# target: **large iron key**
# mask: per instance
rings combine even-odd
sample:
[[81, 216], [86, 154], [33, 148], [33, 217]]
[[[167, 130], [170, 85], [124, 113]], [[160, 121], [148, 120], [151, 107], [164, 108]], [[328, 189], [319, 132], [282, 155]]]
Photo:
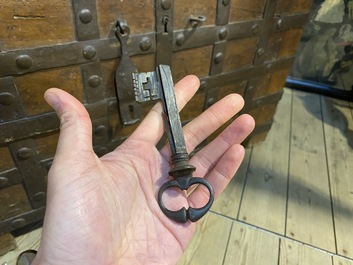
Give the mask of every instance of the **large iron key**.
[[[214, 198], [214, 192], [212, 186], [203, 178], [197, 178], [192, 175], [196, 168], [188, 163], [189, 157], [187, 152], [178, 109], [174, 92], [174, 87], [170, 67], [166, 65], [159, 65], [154, 72], [140, 73], [133, 73], [133, 80], [136, 102], [143, 102], [161, 99], [163, 106], [166, 131], [172, 153], [171, 158], [173, 166], [168, 174], [174, 178], [168, 181], [161, 186], [158, 195], [158, 202], [161, 209], [165, 215], [177, 222], [184, 223], [189, 220], [195, 222], [205, 215], [212, 205]], [[172, 211], [166, 208], [162, 200], [162, 196], [165, 190], [174, 187], [184, 190], [188, 189], [194, 185], [203, 185], [208, 189], [210, 197], [206, 205], [200, 208], [195, 208], [189, 207], [187, 210], [185, 207], [176, 211]]]

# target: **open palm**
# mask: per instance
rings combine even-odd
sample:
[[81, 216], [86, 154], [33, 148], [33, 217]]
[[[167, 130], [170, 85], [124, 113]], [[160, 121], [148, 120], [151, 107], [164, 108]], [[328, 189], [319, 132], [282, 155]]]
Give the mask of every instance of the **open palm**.
[[[164, 133], [161, 103], [157, 103], [131, 136], [114, 151], [100, 158], [95, 155], [92, 148], [91, 121], [83, 105], [73, 97], [60, 89], [49, 89], [45, 95], [46, 100], [56, 111], [61, 121], [61, 130], [56, 154], [48, 178], [48, 197], [41, 244], [35, 260], [33, 264], [100, 264], [175, 264], [182, 254], [194, 234], [196, 223], [188, 222], [184, 224], [176, 223], [165, 216], [160, 209], [156, 199], [159, 187], [167, 180], [171, 163], [169, 145], [164, 146], [160, 151], [155, 146]], [[254, 128], [254, 120], [248, 115], [241, 115], [214, 140], [191, 158], [190, 163], [197, 168], [193, 176], [206, 178], [214, 188], [216, 197], [220, 194], [238, 169], [244, 155], [244, 150], [240, 144]], [[232, 117], [243, 107], [243, 100], [239, 95], [231, 94], [215, 104], [183, 128], [188, 152], [190, 152], [208, 136]], [[175, 211], [185, 205], [200, 207], [208, 201], [208, 191], [198, 187], [187, 199], [184, 194], [169, 190], [164, 202], [170, 208]], [[194, 76], [187, 76], [174, 87], [180, 111], [196, 92], [199, 86], [199, 80]]]

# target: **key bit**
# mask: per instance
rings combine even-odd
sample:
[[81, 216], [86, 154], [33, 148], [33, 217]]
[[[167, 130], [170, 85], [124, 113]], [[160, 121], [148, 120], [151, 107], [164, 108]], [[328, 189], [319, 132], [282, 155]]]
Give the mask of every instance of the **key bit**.
[[[189, 157], [187, 151], [178, 109], [174, 92], [173, 82], [170, 67], [166, 65], [161, 65], [157, 67], [155, 72], [139, 73], [133, 73], [133, 83], [136, 102], [143, 102], [161, 99], [164, 111], [164, 119], [166, 128], [166, 132], [172, 153], [171, 158], [173, 166], [169, 173], [174, 179], [168, 181], [161, 186], [158, 195], [158, 202], [162, 211], [170, 218], [177, 222], [184, 223], [189, 220], [195, 222], [205, 215], [212, 205], [214, 198], [214, 192], [212, 187], [205, 179], [193, 177], [192, 174], [196, 168], [188, 163]], [[209, 200], [206, 205], [200, 208], [191, 208], [187, 209], [183, 208], [177, 211], [172, 211], [166, 208], [162, 200], [162, 196], [165, 190], [174, 187], [176, 187], [182, 190], [186, 190], [194, 185], [204, 185], [208, 190], [210, 195]]]

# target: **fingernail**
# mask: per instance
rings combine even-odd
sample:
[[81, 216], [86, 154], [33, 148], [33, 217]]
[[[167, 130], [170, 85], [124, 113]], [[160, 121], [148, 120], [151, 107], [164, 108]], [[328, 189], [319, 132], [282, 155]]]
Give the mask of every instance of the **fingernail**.
[[60, 101], [57, 95], [56, 94], [49, 91], [46, 91], [44, 95], [44, 98], [49, 105], [56, 111], [58, 108], [60, 104]]

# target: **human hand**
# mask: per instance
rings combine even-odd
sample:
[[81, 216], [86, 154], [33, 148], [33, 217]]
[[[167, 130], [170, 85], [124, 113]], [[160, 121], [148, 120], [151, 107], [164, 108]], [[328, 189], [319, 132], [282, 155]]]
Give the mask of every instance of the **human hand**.
[[[173, 264], [177, 262], [193, 236], [197, 223], [188, 222], [184, 224], [176, 223], [165, 216], [160, 209], [156, 199], [159, 187], [167, 180], [171, 164], [169, 144], [159, 150], [155, 147], [165, 131], [162, 116], [162, 105], [158, 102], [127, 140], [112, 152], [98, 158], [94, 153], [92, 146], [92, 126], [88, 113], [82, 104], [68, 93], [58, 89], [49, 89], [45, 94], [45, 99], [55, 110], [61, 121], [61, 130], [55, 157], [48, 176], [48, 187], [47, 206], [44, 221], [41, 244], [33, 264], [59, 265], [80, 264]], [[244, 156], [244, 149], [240, 144], [254, 128], [254, 120], [248, 115], [242, 115], [235, 120], [215, 139], [191, 158], [189, 162], [197, 168], [193, 176], [206, 177], [215, 190], [215, 198], [222, 192], [237, 170]], [[189, 153], [213, 132], [241, 110], [244, 103], [240, 95], [232, 94], [213, 105], [183, 128], [187, 149]], [[163, 199], [166, 205], [178, 209], [185, 204], [196, 207], [201, 206], [208, 201], [208, 193], [199, 188], [186, 199], [182, 194], [175, 195], [173, 190], [166, 191], [170, 196]], [[179, 109], [180, 111], [196, 92], [199, 86], [199, 80], [194, 76], [187, 76], [174, 86]]]

